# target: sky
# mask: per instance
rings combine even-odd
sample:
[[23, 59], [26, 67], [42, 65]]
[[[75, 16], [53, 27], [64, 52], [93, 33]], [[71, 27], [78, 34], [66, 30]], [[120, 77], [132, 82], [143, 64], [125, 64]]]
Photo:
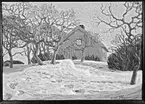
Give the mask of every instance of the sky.
[[[103, 3], [99, 2], [33, 2], [34, 5], [39, 5], [49, 3], [47, 4], [51, 3], [59, 10], [63, 10], [74, 9], [74, 10], [76, 13], [76, 18], [80, 20], [81, 24], [83, 24], [84, 25], [86, 30], [92, 31], [99, 34], [103, 39], [103, 41], [102, 41], [107, 48], [111, 46], [111, 42], [114, 38], [116, 33], [104, 33], [102, 32], [108, 29], [108, 27], [106, 25], [102, 24], [98, 26], [97, 27], [96, 21], [98, 20], [93, 20], [95, 19], [93, 18], [98, 16], [102, 18], [101, 15], [102, 17], [100, 10], [101, 4], [106, 5], [110, 3], [108, 2], [101, 2]], [[117, 7], [115, 7], [117, 12], [115, 12], [119, 17], [120, 13], [121, 12], [123, 11], [123, 8], [120, 7], [121, 2], [120, 4], [118, 1], [115, 5]], [[20, 55], [16, 55], [14, 58], [14, 59], [18, 59], [18, 57], [21, 61], [23, 58], [23, 62], [27, 63], [27, 59]], [[7, 56], [5, 56], [4, 59], [5, 60], [9, 59], [9, 57]], [[12, 3], [14, 2], [10, 2], [8, 3]]]
[[[109, 34], [107, 34], [108, 35], [110, 35], [106, 37], [106, 34], [105, 34], [102, 33], [105, 28], [106, 31], [106, 26], [104, 25], [100, 25], [98, 28], [97, 25], [95, 22], [97, 22], [93, 20], [93, 18], [101, 15], [100, 8], [102, 3], [98, 2], [49, 2], [52, 3], [54, 5], [55, 5], [56, 8], [60, 10], [64, 10], [73, 9], [76, 13], [76, 18], [80, 20], [81, 24], [83, 24], [84, 25], [86, 30], [91, 31], [92, 31], [101, 35], [104, 40], [103, 42], [107, 48], [108, 47], [112, 44], [111, 43], [110, 44], [111, 40], [115, 37]], [[35, 2], [37, 3], [32, 3], [38, 5], [45, 3]], [[106, 3], [108, 2], [104, 3], [104, 4], [108, 4]]]

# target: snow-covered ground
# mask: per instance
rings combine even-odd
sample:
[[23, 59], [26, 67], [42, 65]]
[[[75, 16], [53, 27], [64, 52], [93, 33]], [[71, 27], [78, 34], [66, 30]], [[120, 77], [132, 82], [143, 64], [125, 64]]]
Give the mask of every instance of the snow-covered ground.
[[[4, 92], [4, 99], [17, 100], [35, 100], [42, 99], [46, 100], [51, 99], [122, 99], [133, 99], [131, 98], [141, 99], [141, 95], [142, 75], [142, 71], [138, 71], [137, 82], [135, 85], [130, 85], [131, 75], [132, 77], [132, 72], [130, 71], [113, 71], [107, 68], [107, 63], [105, 62], [86, 61], [82, 63], [78, 61], [64, 60], [58, 60], [59, 64], [54, 65], [50, 65], [49, 62], [45, 62], [46, 64], [47, 65], [37, 66], [33, 66], [29, 67], [22, 71], [9, 74], [3, 74], [4, 78], [3, 77], [4, 82], [3, 86]], [[130, 92], [136, 95], [131, 95], [134, 97], [129, 96]]]

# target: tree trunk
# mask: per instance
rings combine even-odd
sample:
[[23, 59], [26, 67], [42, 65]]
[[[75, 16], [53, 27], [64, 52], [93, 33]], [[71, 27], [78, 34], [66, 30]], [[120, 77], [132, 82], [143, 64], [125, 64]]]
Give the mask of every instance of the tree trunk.
[[134, 70], [135, 65], [136, 65], [133, 59], [130, 61], [130, 68], [129, 66], [130, 70], [130, 71]]
[[13, 58], [11, 52], [12, 51], [7, 52], [9, 53], [10, 61], [10, 68], [13, 68]]
[[34, 57], [39, 65], [43, 65], [43, 63], [39, 57], [37, 56], [38, 50], [38, 44], [34, 45], [36, 46], [36, 48], [34, 52]]
[[69, 47], [69, 59], [73, 60], [72, 59], [72, 51]]
[[30, 53], [28, 53], [27, 57], [28, 61], [28, 65], [31, 64]]
[[84, 60], [84, 50], [82, 50], [82, 53], [81, 62], [85, 61]]
[[54, 53], [51, 60], [51, 64], [55, 64], [55, 62], [57, 50], [54, 50]]
[[39, 45], [38, 51], [39, 49], [39, 54], [42, 54], [41, 45]]
[[131, 80], [130, 84], [133, 85], [136, 83], [137, 74], [138, 66], [137, 64], [134, 68]]
[[140, 65], [140, 57], [137, 56], [137, 53], [136, 56], [138, 60], [138, 64], [136, 64], [133, 70], [133, 72], [130, 84], [133, 85], [136, 83], [137, 73], [138, 69], [139, 71]]
[[34, 56], [36, 60], [39, 65], [43, 65], [43, 63], [41, 59], [36, 55], [34, 55]]
[[49, 46], [47, 46], [47, 52], [46, 50], [47, 53], [45, 59], [47, 60], [51, 59], [50, 58]]
[[30, 47], [27, 46], [27, 52], [26, 56], [27, 54], [28, 65], [31, 64], [30, 53], [31, 51]]
[[49, 60], [50, 55], [49, 57], [50, 54], [49, 53], [49, 47], [48, 45], [45, 49], [45, 45], [43, 48], [43, 52], [44, 52], [43, 58], [45, 61]]
[[54, 49], [54, 53], [51, 60], [51, 64], [55, 64], [56, 57], [57, 51], [59, 48], [59, 46], [58, 46]]
[[128, 70], [130, 64], [130, 60], [128, 54], [126, 57], [126, 62], [125, 66], [123, 70], [125, 71]]

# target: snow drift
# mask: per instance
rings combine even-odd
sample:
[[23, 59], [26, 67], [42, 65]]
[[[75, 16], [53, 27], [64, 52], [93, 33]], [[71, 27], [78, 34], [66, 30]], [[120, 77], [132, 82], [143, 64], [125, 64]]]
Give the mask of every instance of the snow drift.
[[[73, 61], [68, 59], [67, 60], [63, 60], [58, 64], [54, 65], [46, 64], [48, 65], [37, 66], [33, 66], [25, 69], [24, 71], [20, 72], [14, 73], [7, 75], [4, 74], [4, 81], [3, 87], [4, 93], [4, 99], [18, 100], [22, 100], [31, 98], [33, 99], [42, 98], [54, 95], [54, 94], [69, 95], [75, 95], [94, 94], [98, 93], [97, 94], [101, 91], [110, 91], [123, 89], [129, 87], [130, 85], [129, 86], [130, 77], [132, 73], [127, 74], [127, 72], [123, 73], [111, 72], [104, 72], [90, 66], [76, 65], [74, 65]], [[139, 79], [141, 83], [141, 76], [139, 76], [138, 81]], [[139, 75], [141, 75], [140, 72]]]

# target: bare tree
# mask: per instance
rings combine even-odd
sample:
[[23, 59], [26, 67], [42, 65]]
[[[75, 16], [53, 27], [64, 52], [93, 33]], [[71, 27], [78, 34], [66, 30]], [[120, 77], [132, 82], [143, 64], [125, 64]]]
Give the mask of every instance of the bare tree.
[[13, 19], [8, 19], [11, 24], [13, 24], [13, 26], [17, 31], [18, 32], [17, 37], [18, 37], [24, 42], [27, 44], [31, 43], [34, 44], [35, 47], [34, 56], [36, 59], [39, 65], [42, 65], [43, 64], [39, 57], [37, 56], [39, 47], [38, 49], [40, 43], [44, 41], [43, 40], [40, 33], [39, 32], [39, 26], [41, 25], [43, 18], [39, 19], [38, 18], [37, 13], [38, 15], [37, 11], [38, 7], [37, 6], [33, 6], [29, 3], [21, 2], [23, 3], [17, 3], [9, 6], [7, 5], [4, 6], [4, 10], [9, 13], [7, 14], [10, 15], [11, 15], [15, 18]]
[[85, 58], [85, 49], [89, 47], [93, 47], [95, 43], [97, 43], [99, 42], [95, 40], [96, 37], [95, 36], [91, 36], [87, 34], [83, 34], [85, 35], [79, 39], [80, 38], [78, 38], [72, 42], [70, 42], [70, 44], [63, 50], [67, 49], [66, 50], [71, 48], [72, 49], [76, 51], [81, 51], [81, 62], [83, 62]]
[[[82, 37], [80, 42], [82, 43], [77, 43], [77, 40], [76, 40], [69, 46], [73, 48], [71, 49], [74, 49], [76, 51], [81, 51], [82, 56], [81, 57], [81, 62], [83, 62], [85, 58], [85, 50], [87, 47], [91, 47], [91, 46], [88, 41], [90, 40], [88, 38], [92, 39], [86, 34], [85, 34], [83, 39]], [[80, 45], [78, 47], [75, 45]]]
[[[68, 37], [64, 38], [64, 32], [69, 30], [73, 28], [78, 22], [75, 18], [75, 13], [73, 10], [65, 11], [58, 12], [52, 5], [50, 6], [44, 5], [40, 7], [36, 6], [33, 6], [28, 3], [17, 3], [19, 4], [15, 4], [8, 6], [4, 6], [5, 9], [4, 10], [6, 11], [16, 19], [10, 20], [9, 21], [9, 22], [14, 24], [15, 30], [16, 28], [19, 32], [18, 38], [19, 36], [21, 39], [22, 40], [28, 44], [31, 43], [33, 43], [35, 47], [34, 56], [38, 62], [39, 64], [43, 64], [42, 62], [37, 55], [38, 53], [39, 48], [39, 44], [42, 42], [45, 42], [45, 45], [50, 46], [52, 46], [54, 49], [54, 55], [53, 55], [51, 63], [53, 64], [54, 63], [57, 52], [57, 51], [62, 44], [68, 39]], [[46, 27], [45, 34], [41, 34], [42, 32], [41, 24], [44, 24], [44, 22]], [[53, 33], [56, 31], [52, 29], [53, 27], [54, 26], [60, 29], [59, 33]], [[42, 36], [40, 35], [44, 35], [44, 37]]]
[[[76, 26], [78, 25], [79, 21], [75, 18], [75, 14], [74, 10], [60, 11], [56, 10], [55, 6], [51, 5], [44, 5], [41, 7], [42, 11], [41, 13], [40, 11], [40, 16], [43, 16], [40, 18], [44, 18], [44, 26], [43, 30], [44, 29], [43, 33], [46, 34], [47, 38], [45, 40], [45, 45], [52, 47], [53, 47], [54, 53], [51, 60], [51, 64], [55, 64], [56, 55], [59, 48], [65, 41], [67, 41], [70, 36], [70, 34], [67, 34], [66, 36], [66, 32], [70, 31], [72, 29]], [[48, 8], [50, 9], [45, 9]]]
[[31, 47], [32, 47], [31, 44], [29, 44], [25, 47], [24, 48], [24, 55], [27, 57], [28, 65], [31, 64], [31, 60], [30, 55], [32, 50]]
[[[124, 37], [125, 35], [126, 42], [122, 42], [123, 44], [130, 45], [134, 51], [133, 51], [132, 55], [134, 55], [134, 57], [138, 60], [138, 64], [135, 65], [133, 71], [133, 73], [130, 84], [135, 84], [137, 72], [138, 68], [139, 70], [140, 64], [140, 58], [137, 53], [137, 51], [135, 47], [138, 43], [135, 42], [135, 41], [137, 37], [135, 36], [137, 36], [141, 37], [141, 33], [142, 34], [140, 30], [142, 30], [142, 2], [126, 2], [123, 4], [123, 8], [125, 8], [125, 10], [122, 14], [122, 17], [118, 18], [116, 14], [115, 16], [114, 10], [116, 9], [112, 9], [112, 5], [111, 3], [108, 7], [108, 11], [105, 5], [105, 8], [103, 8], [103, 4], [100, 9], [101, 9], [101, 13], [106, 17], [109, 17], [107, 18], [111, 20], [110, 21], [106, 21], [99, 17], [96, 18], [100, 21], [97, 22], [98, 26], [100, 23], [103, 23], [110, 27], [107, 31], [108, 32], [112, 30], [118, 29], [122, 29], [120, 30], [123, 31]], [[135, 14], [130, 16], [128, 14], [130, 13]], [[128, 57], [130, 53], [129, 53], [125, 55], [127, 55], [127, 57]], [[127, 18], [128, 16], [129, 20]], [[137, 35], [138, 34], [140, 35]]]
[[45, 45], [45, 43], [43, 41], [40, 45], [40, 54], [42, 54], [42, 56], [45, 61], [49, 60], [50, 56], [50, 54], [49, 45]]
[[4, 17], [3, 20], [3, 46], [6, 50], [9, 55], [10, 59], [10, 68], [13, 68], [13, 56], [15, 56], [17, 54], [21, 54], [25, 51], [19, 52], [14, 52], [16, 53], [12, 54], [12, 49], [20, 47], [19, 48], [21, 48], [25, 47], [26, 44], [25, 44], [21, 46], [20, 46], [21, 40], [20, 39], [16, 37], [16, 31], [10, 23], [9, 25], [9, 22], [5, 19], [8, 18], [12, 18], [10, 17]]
[[4, 46], [3, 49], [2, 47], [3, 51], [2, 55], [3, 57], [8, 54], [7, 50], [5, 48], [4, 50]]

